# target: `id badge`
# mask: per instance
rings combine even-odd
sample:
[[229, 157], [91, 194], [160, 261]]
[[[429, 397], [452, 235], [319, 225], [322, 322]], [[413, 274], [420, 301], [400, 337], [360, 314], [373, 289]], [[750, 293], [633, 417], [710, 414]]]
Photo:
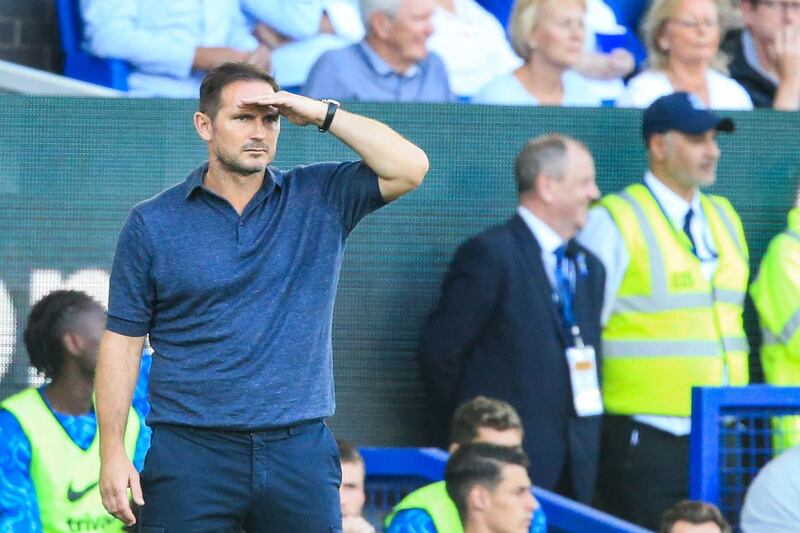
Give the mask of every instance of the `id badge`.
[[588, 416], [599, 415], [603, 413], [603, 405], [597, 375], [597, 364], [595, 351], [592, 346], [578, 346], [567, 348], [566, 355], [569, 367], [573, 396], [574, 407], [578, 416]]

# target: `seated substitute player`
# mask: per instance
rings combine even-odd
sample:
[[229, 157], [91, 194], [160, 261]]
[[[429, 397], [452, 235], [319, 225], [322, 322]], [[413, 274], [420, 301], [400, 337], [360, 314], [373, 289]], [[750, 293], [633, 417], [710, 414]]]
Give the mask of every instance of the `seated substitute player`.
[[445, 473], [447, 491], [458, 509], [465, 533], [524, 533], [528, 531], [538, 504], [531, 492], [531, 484], [527, 470], [529, 463], [524, 451], [518, 447], [499, 446], [485, 443], [467, 444], [458, 449], [449, 460]]
[[[123, 524], [108, 514], [102, 506], [98, 484], [100, 464], [96, 417], [92, 399], [99, 342], [106, 323], [105, 311], [101, 305], [83, 292], [62, 290], [49, 293], [32, 307], [23, 339], [32, 365], [50, 380], [40, 388], [29, 388], [4, 400], [0, 412], [0, 531], [63, 533], [77, 531], [109, 532], [122, 530]], [[149, 444], [149, 430], [135, 410], [131, 409], [128, 416], [124, 447], [139, 471]]]
[[375, 533], [375, 528], [364, 518], [362, 513], [366, 498], [364, 487], [365, 481], [365, 466], [364, 459], [356, 448], [348, 442], [337, 439], [337, 444], [339, 448], [339, 455], [342, 472], [342, 478], [339, 493], [342, 518], [342, 525], [343, 533]]
[[[520, 447], [523, 440], [523, 430], [521, 420], [515, 409], [505, 401], [478, 396], [458, 407], [454, 414], [449, 452], [454, 453], [463, 445], [474, 443], [486, 443], [505, 446]], [[457, 509], [447, 492], [444, 480], [421, 488], [409, 494], [395, 507], [386, 520], [386, 533], [460, 533], [462, 528]], [[537, 504], [529, 533], [545, 533], [547, 529], [545, 514]]]

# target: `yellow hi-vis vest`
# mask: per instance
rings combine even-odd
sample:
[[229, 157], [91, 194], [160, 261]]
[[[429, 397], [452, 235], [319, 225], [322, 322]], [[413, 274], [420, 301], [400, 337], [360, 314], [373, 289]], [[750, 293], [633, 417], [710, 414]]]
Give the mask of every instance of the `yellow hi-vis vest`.
[[719, 386], [725, 382], [725, 372], [729, 385], [745, 385], [748, 381], [748, 346], [742, 323], [742, 313], [749, 272], [747, 247], [740, 219], [728, 201], [720, 197], [701, 195], [700, 200], [718, 255], [718, 264], [712, 280], [708, 282], [701, 269], [701, 261], [692, 253], [689, 238], [673, 226], [648, 188], [640, 183], [627, 187], [621, 194], [605, 196], [600, 202], [609, 212], [622, 235], [630, 260], [603, 333], [602, 392], [607, 413], [628, 415], [641, 414], [689, 416], [691, 412], [691, 387], [696, 386]]
[[[750, 292], [758, 314], [762, 330], [763, 340], [761, 351], [761, 360], [767, 384], [800, 386], [800, 206], [790, 211], [787, 230], [773, 238], [762, 260], [757, 278], [751, 286]], [[800, 443], [800, 417], [786, 417], [773, 420], [773, 442], [776, 452]]]
[[463, 533], [463, 528], [459, 514], [455, 504], [447, 493], [445, 481], [440, 481], [425, 486], [410, 493], [395, 506], [385, 520], [385, 528], [388, 530], [391, 523], [395, 516], [401, 511], [412, 509], [420, 509], [428, 513], [432, 520], [437, 532], [448, 533]]
[[[100, 467], [99, 438], [97, 434], [86, 452], [75, 444], [47, 406], [38, 390], [29, 388], [3, 401], [1, 406], [15, 416], [31, 445], [32, 452], [30, 471], [37, 497], [42, 526], [45, 533], [98, 532], [104, 533], [119, 532], [123, 530], [123, 523], [107, 513], [102, 504], [98, 483]], [[127, 455], [133, 457], [140, 427], [138, 415], [131, 408], [128, 418], [124, 441]]]

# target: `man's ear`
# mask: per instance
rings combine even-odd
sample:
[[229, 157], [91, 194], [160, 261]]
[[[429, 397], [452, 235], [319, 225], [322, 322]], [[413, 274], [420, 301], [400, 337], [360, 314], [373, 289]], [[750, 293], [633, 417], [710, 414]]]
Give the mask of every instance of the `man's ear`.
[[194, 114], [193, 120], [195, 128], [198, 134], [204, 141], [208, 142], [212, 139], [213, 133], [213, 121], [209, 116], [199, 111]]
[[62, 334], [61, 339], [62, 343], [67, 353], [74, 355], [81, 353], [84, 350], [86, 343], [85, 339], [79, 334], [70, 332]]
[[555, 198], [553, 184], [555, 180], [546, 172], [541, 172], [536, 177], [534, 181], [536, 194], [545, 203], [549, 203]]
[[745, 27], [748, 27], [752, 25], [754, 17], [755, 6], [752, 5], [750, 0], [743, 0], [741, 3], [742, 18], [742, 22]]
[[490, 496], [488, 490], [483, 485], [476, 484], [471, 487], [467, 496], [467, 503], [468, 501], [470, 511], [486, 512], [490, 506]]
[[650, 157], [655, 161], [662, 161], [665, 159], [668, 152], [668, 140], [666, 134], [657, 134], [652, 134], [648, 142], [648, 149], [650, 153]]
[[382, 11], [374, 11], [371, 15], [369, 20], [370, 24], [370, 28], [375, 36], [382, 40], [385, 40], [389, 38], [391, 31], [392, 21], [390, 16], [386, 13]]

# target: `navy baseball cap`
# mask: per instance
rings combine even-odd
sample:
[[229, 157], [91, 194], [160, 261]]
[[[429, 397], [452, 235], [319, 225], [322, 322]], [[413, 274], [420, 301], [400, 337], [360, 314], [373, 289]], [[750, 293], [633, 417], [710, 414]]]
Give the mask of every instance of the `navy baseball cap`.
[[712, 129], [725, 132], [732, 132], [736, 129], [734, 122], [729, 118], [723, 118], [711, 112], [700, 98], [693, 94], [685, 92], [676, 92], [657, 99], [644, 111], [642, 125], [643, 136], [646, 144], [652, 134], [663, 133], [673, 130], [692, 135], [702, 134]]

